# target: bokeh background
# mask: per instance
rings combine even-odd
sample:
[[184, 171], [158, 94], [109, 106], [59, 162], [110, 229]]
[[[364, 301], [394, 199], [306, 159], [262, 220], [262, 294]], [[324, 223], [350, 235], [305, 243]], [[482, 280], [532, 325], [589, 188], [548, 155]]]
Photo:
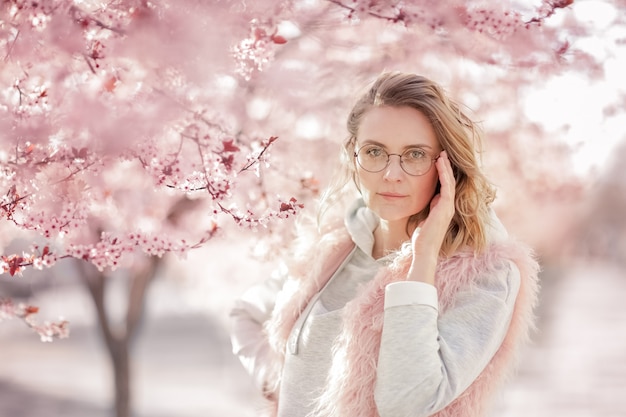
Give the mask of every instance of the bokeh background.
[[[424, 29], [398, 28], [374, 18], [343, 26], [321, 19], [333, 2], [304, 2], [319, 15], [281, 26], [289, 44], [298, 42], [299, 52], [277, 52], [274, 65], [296, 65], [294, 59], [318, 55], [324, 83], [312, 86], [306, 78], [313, 70], [300, 68], [289, 78], [281, 79], [270, 70], [255, 81], [255, 92], [238, 99], [248, 125], [273, 134], [280, 125], [280, 137], [290, 138], [273, 149], [274, 166], [279, 174], [299, 169], [321, 187], [326, 183], [343, 133], [342, 124], [351, 101], [358, 89], [383, 69], [413, 70], [438, 80], [484, 121], [485, 138], [484, 165], [500, 192], [495, 208], [511, 233], [532, 244], [542, 263], [540, 304], [534, 341], [524, 352], [518, 375], [506, 385], [492, 415], [509, 417], [546, 416], [626, 416], [626, 333], [626, 172], [622, 163], [626, 158], [626, 80], [626, 4], [622, 1], [579, 1], [545, 20], [545, 31], [556, 40], [564, 32], [580, 53], [562, 57], [569, 62], [559, 69], [540, 65], [533, 71], [520, 70], [523, 66], [487, 65], [471, 53], [433, 41], [410, 50], [406, 43], [424, 36]], [[171, 256], [148, 289], [143, 318], [132, 344], [132, 376], [133, 416], [141, 417], [256, 416], [260, 397], [230, 349], [227, 313], [234, 299], [251, 284], [269, 275], [278, 260], [267, 255], [286, 235], [278, 233], [265, 239], [235, 227], [225, 227], [219, 236], [181, 259]], [[71, 323], [71, 337], [45, 344], [18, 320], [0, 321], [0, 417], [112, 417], [113, 376], [92, 302], [75, 268], [61, 262], [51, 269], [25, 271], [21, 277], [0, 276], [0, 294], [39, 306], [44, 319], [66, 318]], [[128, 280], [123, 271], [111, 275], [106, 302], [114, 318], [121, 319], [127, 302]], [[5, 252], [20, 246], [22, 237], [2, 236]], [[298, 99], [282, 90], [301, 91], [296, 112], [285, 111]], [[232, 84], [223, 83], [223, 90], [233, 90]], [[342, 59], [350, 60], [350, 66], [341, 67]], [[306, 194], [312, 203], [316, 195]]]

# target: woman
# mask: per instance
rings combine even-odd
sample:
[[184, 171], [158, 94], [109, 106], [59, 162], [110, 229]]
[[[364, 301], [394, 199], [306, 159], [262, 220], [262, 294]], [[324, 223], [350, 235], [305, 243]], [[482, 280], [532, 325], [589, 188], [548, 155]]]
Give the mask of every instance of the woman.
[[489, 207], [495, 193], [480, 170], [476, 154], [480, 139], [475, 125], [435, 82], [413, 74], [383, 73], [356, 103], [347, 120], [349, 136], [343, 147], [343, 173], [322, 199], [322, 213], [348, 193], [350, 182], [357, 186], [360, 196], [348, 211], [344, 224], [334, 224], [321, 215], [318, 236], [300, 234], [299, 248], [289, 272], [250, 289], [237, 303], [231, 314], [233, 321], [232, 348], [274, 406], [269, 414], [281, 417], [312, 416], [358, 417], [483, 416], [491, 394], [511, 369], [519, 345], [527, 339], [536, 300], [538, 266], [527, 248], [510, 238]]

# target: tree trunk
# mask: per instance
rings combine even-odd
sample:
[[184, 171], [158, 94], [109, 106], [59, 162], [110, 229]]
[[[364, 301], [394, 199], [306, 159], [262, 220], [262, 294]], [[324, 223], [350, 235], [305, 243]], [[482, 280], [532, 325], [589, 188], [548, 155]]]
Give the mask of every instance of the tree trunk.
[[[146, 263], [137, 263], [133, 269], [129, 270], [129, 288], [125, 319], [120, 323], [112, 323], [106, 308], [105, 300], [108, 277], [103, 271], [98, 271], [95, 266], [82, 260], [76, 260], [76, 264], [94, 302], [100, 329], [113, 367], [115, 400], [114, 404], [116, 417], [132, 417], [132, 406], [131, 349], [133, 340], [143, 316], [147, 291], [164, 259], [156, 256], [146, 257]], [[178, 223], [179, 216], [197, 205], [198, 201], [182, 197], [170, 208], [166, 221], [175, 227]]]
[[130, 348], [143, 314], [146, 294], [150, 283], [154, 277], [162, 259], [154, 256], [149, 258], [148, 265], [140, 270], [135, 270], [129, 278], [130, 286], [125, 320], [121, 323], [112, 323], [106, 308], [105, 302], [107, 277], [105, 273], [97, 270], [94, 266], [82, 261], [77, 261], [85, 282], [94, 302], [101, 332], [110, 357], [114, 378], [113, 378], [115, 397], [114, 404], [116, 417], [131, 417], [132, 411]]
[[130, 384], [131, 380], [130, 369], [129, 340], [128, 337], [116, 342], [114, 348], [109, 350], [111, 361], [113, 366], [114, 376], [115, 402], [115, 413], [116, 417], [131, 417], [131, 388]]

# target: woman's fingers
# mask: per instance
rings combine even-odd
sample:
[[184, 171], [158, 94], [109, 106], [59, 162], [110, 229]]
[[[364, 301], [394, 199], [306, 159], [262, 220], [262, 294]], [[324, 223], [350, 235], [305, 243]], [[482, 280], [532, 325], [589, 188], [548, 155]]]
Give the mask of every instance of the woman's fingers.
[[451, 164], [445, 151], [440, 154], [436, 163], [440, 184], [440, 193], [434, 196], [430, 205], [430, 211], [428, 217], [418, 225], [412, 236], [413, 252], [413, 259], [409, 274], [409, 279], [421, 280], [430, 283], [434, 283], [434, 274], [440, 249], [455, 211], [455, 181]]
[[438, 170], [442, 191], [446, 192], [451, 192], [453, 197], [455, 186], [455, 181], [452, 166], [449, 159], [446, 151], [442, 151], [439, 158], [437, 159], [436, 166]]
[[443, 204], [445, 205], [444, 209], [447, 214], [452, 218], [454, 211], [455, 188], [456, 184], [452, 167], [447, 155], [446, 151], [442, 151], [436, 163], [436, 167], [438, 171], [440, 184], [440, 200], [444, 201], [437, 201], [437, 205]]
[[451, 164], [445, 151], [440, 154], [436, 163], [440, 184], [440, 193], [434, 196], [430, 204], [430, 212], [427, 218], [419, 225], [419, 229], [413, 235], [414, 250], [418, 250], [426, 248], [436, 248], [437, 253], [444, 238], [454, 214], [455, 208], [455, 181]]

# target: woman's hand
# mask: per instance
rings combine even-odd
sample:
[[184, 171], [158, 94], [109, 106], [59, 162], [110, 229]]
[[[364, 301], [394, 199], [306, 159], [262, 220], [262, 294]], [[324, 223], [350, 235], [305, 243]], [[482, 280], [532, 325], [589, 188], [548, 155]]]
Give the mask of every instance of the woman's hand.
[[440, 185], [440, 193], [434, 196], [430, 204], [430, 211], [428, 217], [418, 225], [412, 236], [413, 259], [409, 273], [408, 279], [434, 284], [435, 270], [440, 249], [451, 221], [455, 212], [455, 189], [456, 183], [451, 165], [446, 152], [442, 150], [435, 164], [438, 173]]

